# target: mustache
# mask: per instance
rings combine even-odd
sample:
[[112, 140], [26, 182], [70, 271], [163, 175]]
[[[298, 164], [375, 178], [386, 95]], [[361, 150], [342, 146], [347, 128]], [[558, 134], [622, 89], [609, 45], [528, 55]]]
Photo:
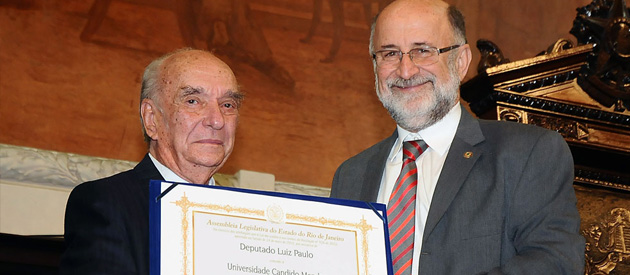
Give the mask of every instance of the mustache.
[[435, 84], [436, 78], [435, 80], [435, 76], [431, 75], [426, 76], [418, 75], [414, 75], [414, 76], [408, 79], [406, 79], [398, 77], [390, 79], [387, 80], [386, 83], [389, 88], [396, 87], [405, 88], [418, 85], [423, 84], [427, 82], [432, 82], [430, 83]]

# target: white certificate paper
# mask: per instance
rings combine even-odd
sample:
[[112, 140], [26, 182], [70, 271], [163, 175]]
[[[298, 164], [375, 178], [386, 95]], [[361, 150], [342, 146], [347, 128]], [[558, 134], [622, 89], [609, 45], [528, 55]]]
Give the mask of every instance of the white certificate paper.
[[374, 274], [392, 274], [386, 225], [384, 219], [385, 205], [379, 204], [288, 194], [219, 187], [178, 184], [160, 181], [151, 181], [150, 228], [150, 244], [151, 274], [271, 274], [275, 275]]

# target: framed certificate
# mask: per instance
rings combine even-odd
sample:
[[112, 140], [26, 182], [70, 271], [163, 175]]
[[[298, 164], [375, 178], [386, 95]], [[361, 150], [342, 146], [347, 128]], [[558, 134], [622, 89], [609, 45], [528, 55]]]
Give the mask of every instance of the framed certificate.
[[374, 274], [392, 274], [385, 205], [381, 204], [290, 194], [213, 186], [205, 186], [152, 180], [150, 184], [150, 274], [253, 274], [298, 275], [351, 274], [363, 275]]

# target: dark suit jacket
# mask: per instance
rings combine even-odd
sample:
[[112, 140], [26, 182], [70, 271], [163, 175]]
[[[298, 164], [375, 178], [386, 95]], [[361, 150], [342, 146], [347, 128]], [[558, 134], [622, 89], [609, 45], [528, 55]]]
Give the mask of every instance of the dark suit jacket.
[[65, 224], [65, 238], [67, 249], [62, 256], [60, 268], [62, 274], [149, 274], [149, 181], [153, 179], [164, 180], [147, 154], [143, 160], [132, 169], [110, 177], [80, 184], [71, 193], [66, 207]]
[[[576, 199], [573, 187], [573, 163], [571, 154], [565, 140], [557, 133], [534, 126], [508, 122], [476, 120], [462, 108], [462, 116], [455, 136], [436, 186], [425, 227], [420, 261], [420, 274], [547, 274], [583, 274], [584, 258], [584, 239], [579, 233], [580, 217], [576, 207]], [[375, 202], [377, 196], [386, 160], [397, 137], [396, 131], [393, 135], [344, 162], [336, 171], [332, 184], [331, 197]], [[466, 152], [471, 152], [473, 156], [465, 157]]]

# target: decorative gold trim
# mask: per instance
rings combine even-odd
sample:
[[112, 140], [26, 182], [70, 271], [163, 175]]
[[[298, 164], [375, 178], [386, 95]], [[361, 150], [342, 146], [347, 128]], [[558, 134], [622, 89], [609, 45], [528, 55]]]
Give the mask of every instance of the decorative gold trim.
[[505, 121], [509, 121], [514, 122], [523, 123], [527, 124], [528, 119], [527, 118], [527, 112], [526, 112], [522, 110], [512, 108], [508, 108], [501, 106], [497, 106], [498, 120]]
[[522, 69], [525, 67], [532, 66], [556, 60], [561, 59], [567, 58], [567, 56], [583, 54], [591, 52], [593, 47], [591, 44], [586, 44], [569, 49], [560, 52], [547, 54], [545, 55], [535, 57], [498, 65], [494, 67], [488, 68], [487, 67], [486, 71], [489, 76], [510, 71]]
[[363, 249], [363, 258], [365, 269], [365, 274], [368, 275], [368, 252], [367, 232], [374, 229], [374, 227], [368, 224], [364, 216], [362, 216], [360, 222], [356, 223], [332, 219], [330, 219], [323, 217], [316, 217], [301, 215], [291, 214], [287, 214], [287, 219], [294, 220], [299, 220], [307, 222], [315, 223], [319, 223], [323, 225], [332, 225], [340, 227], [348, 227], [357, 229], [361, 231], [363, 239], [362, 245]]
[[630, 186], [606, 181], [599, 180], [588, 178], [583, 177], [575, 176], [574, 181], [576, 182], [589, 184], [594, 185], [611, 188], [628, 191], [630, 191]]
[[199, 203], [193, 202], [189, 200], [185, 193], [184, 193], [180, 200], [171, 203], [173, 203], [181, 208], [182, 212], [182, 243], [183, 249], [182, 274], [187, 275], [188, 273], [188, 253], [187, 255], [188, 247], [188, 220], [187, 216], [191, 207], [195, 207], [210, 210], [221, 210], [228, 213], [234, 212], [235, 213], [245, 214], [253, 216], [259, 216], [264, 217], [265, 211], [263, 210], [251, 209], [245, 208], [233, 207], [229, 205], [219, 205], [207, 203]]
[[586, 249], [585, 253], [586, 263], [586, 274], [609, 274], [615, 270], [619, 264], [629, 265], [628, 260], [630, 260], [630, 210], [623, 208], [614, 208], [603, 219], [600, 223], [593, 224], [588, 228], [582, 231], [582, 235], [586, 238]]
[[[498, 91], [513, 92], [517, 92], [522, 95], [534, 96], [536, 92], [548, 90], [551, 92], [556, 92], [553, 88], [568, 85], [573, 82], [575, 82], [575, 78], [578, 74], [582, 65], [583, 64], [574, 64], [576, 65], [567, 66], [539, 73], [529, 75], [518, 78], [503, 81], [494, 85], [494, 89]], [[518, 91], [518, 86], [521, 85], [529, 87], [534, 86], [533, 88], [528, 89], [525, 91]]]
[[578, 119], [572, 116], [558, 114], [551, 111], [544, 111], [537, 109], [517, 106], [507, 103], [502, 103], [496, 107], [498, 116], [497, 120], [510, 121], [535, 125], [559, 132], [564, 138], [571, 142], [596, 146], [602, 148], [630, 152], [630, 131], [616, 129], [605, 124], [582, 118]]
[[[181, 221], [183, 253], [182, 270], [182, 274], [187, 275], [189, 269], [188, 244], [189, 240], [188, 235], [188, 213], [194, 208], [229, 213], [235, 213], [247, 215], [248, 216], [243, 218], [253, 218], [250, 216], [261, 217], [260, 220], [265, 220], [265, 210], [236, 207], [228, 205], [223, 205], [208, 203], [198, 203], [190, 201], [184, 192], [180, 200], [170, 202], [181, 208], [182, 221]], [[367, 232], [374, 229], [373, 225], [368, 224], [364, 216], [357, 222], [352, 222], [318, 216], [312, 216], [286, 213], [284, 222], [290, 224], [310, 226], [314, 223], [324, 226], [335, 226], [333, 227], [324, 227], [339, 230], [343, 230], [354, 231], [356, 236], [356, 231], [360, 231], [363, 238], [362, 246], [363, 254], [363, 262], [365, 269], [365, 275], [368, 275], [369, 252], [367, 238]], [[297, 221], [307, 222], [312, 224], [305, 224], [294, 222]], [[357, 271], [361, 269], [357, 261]], [[220, 215], [219, 213], [210, 213]], [[356, 258], [359, 259], [359, 254]], [[347, 230], [349, 228], [354, 230]]]

